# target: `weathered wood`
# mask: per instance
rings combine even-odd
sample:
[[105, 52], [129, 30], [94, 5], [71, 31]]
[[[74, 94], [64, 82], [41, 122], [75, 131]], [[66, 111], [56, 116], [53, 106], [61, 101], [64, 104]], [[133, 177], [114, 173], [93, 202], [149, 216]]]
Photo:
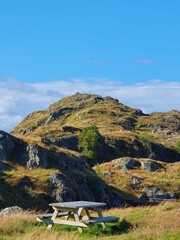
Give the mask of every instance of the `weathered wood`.
[[93, 207], [92, 208], [104, 206], [107, 204], [105, 203], [96, 202], [80, 201], [75, 201], [71, 202], [67, 202], [55, 203], [50, 203], [49, 206], [55, 207], [59, 209], [62, 208], [64, 209], [69, 208], [78, 208], [78, 209], [82, 207], [83, 208], [89, 208]]
[[72, 226], [83, 227], [89, 227], [84, 223], [76, 221], [64, 220], [55, 219], [54, 221], [53, 219], [53, 223], [56, 224], [68, 225]]
[[97, 217], [96, 219], [96, 217], [88, 219], [82, 219], [83, 222], [87, 224], [90, 223], [99, 223], [103, 222], [101, 223], [108, 222], [117, 222], [119, 219], [119, 217], [113, 216], [107, 216], [105, 217]]
[[[37, 215], [37, 219], [39, 222], [43, 222], [48, 224], [48, 229], [52, 229], [50, 228], [55, 224], [60, 224], [65, 225], [76, 226], [80, 232], [82, 232], [82, 228], [87, 227], [88, 227], [88, 224], [95, 223], [101, 223], [102, 226], [105, 227], [105, 222], [117, 222], [119, 218], [114, 216], [111, 216], [103, 217], [102, 212], [100, 208], [106, 205], [106, 203], [91, 202], [83, 201], [77, 201], [73, 202], [55, 203], [48, 204], [54, 209], [54, 213], [42, 214]], [[94, 209], [98, 215], [98, 217], [91, 217], [90, 215], [90, 211], [88, 211], [92, 209]], [[85, 209], [86, 216], [82, 216], [83, 209], [84, 211]], [[64, 219], [60, 218], [64, 216], [65, 217]]]
[[[36, 215], [37, 217], [42, 218], [51, 218], [53, 215], [53, 213], [49, 213], [45, 214], [40, 214]], [[68, 212], [60, 212], [56, 215], [59, 216], [64, 216], [68, 215]]]
[[53, 220], [50, 218], [42, 218], [44, 217], [40, 218], [42, 217], [38, 217], [36, 218], [38, 222], [41, 222], [49, 224], [53, 224]]
[[[96, 210], [100, 219], [102, 219], [103, 218], [102, 211], [99, 207], [96, 207]], [[105, 223], [103, 222], [101, 222], [102, 227], [105, 228]]]

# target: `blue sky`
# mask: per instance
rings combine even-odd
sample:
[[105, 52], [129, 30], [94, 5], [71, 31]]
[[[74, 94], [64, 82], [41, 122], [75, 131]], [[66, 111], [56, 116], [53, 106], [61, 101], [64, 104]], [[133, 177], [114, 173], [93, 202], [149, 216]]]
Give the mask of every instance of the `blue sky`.
[[[35, 0], [28, 1], [20, 0], [1, 0], [0, 5], [0, 91], [1, 95], [0, 104], [0, 128], [9, 130], [26, 116], [29, 112], [47, 107], [50, 103], [76, 91], [96, 93], [103, 95], [107, 94], [117, 98], [125, 104], [142, 109], [146, 112], [159, 111], [167, 111], [171, 109], [180, 109], [180, 73], [179, 69], [180, 59], [180, 16], [179, 12], [180, 4], [179, 0], [153, 0], [149, 1], [139, 0], [75, 0]], [[31, 96], [33, 92], [37, 94], [35, 99]]]

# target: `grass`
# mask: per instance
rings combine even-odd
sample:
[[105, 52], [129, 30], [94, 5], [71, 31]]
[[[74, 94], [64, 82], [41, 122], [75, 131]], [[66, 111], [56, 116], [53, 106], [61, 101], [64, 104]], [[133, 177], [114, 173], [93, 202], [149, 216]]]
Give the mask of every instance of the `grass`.
[[92, 239], [101, 239], [114, 240], [118, 239], [125, 240], [135, 240], [139, 239], [146, 240], [178, 240], [180, 233], [180, 202], [168, 202], [155, 206], [149, 206], [132, 208], [134, 207], [118, 209], [112, 209], [104, 211], [104, 215], [115, 215], [120, 217], [120, 221], [117, 223], [106, 224], [106, 228], [104, 229], [98, 224], [86, 229], [80, 234], [75, 227], [55, 225], [51, 230], [47, 230], [45, 224], [42, 224], [36, 221], [35, 212], [27, 212], [14, 214], [0, 219], [1, 220], [0, 229], [0, 240], [39, 240], [39, 239], [43, 240], [47, 239], [56, 240], [61, 239], [65, 240]]

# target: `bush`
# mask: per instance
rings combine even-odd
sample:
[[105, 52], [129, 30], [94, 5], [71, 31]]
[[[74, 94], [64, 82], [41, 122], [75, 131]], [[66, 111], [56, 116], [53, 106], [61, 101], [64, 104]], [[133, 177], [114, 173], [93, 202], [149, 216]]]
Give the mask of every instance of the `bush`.
[[141, 133], [140, 132], [139, 138], [138, 136], [139, 141], [144, 148], [144, 149], [150, 153], [152, 152], [152, 148], [151, 150], [152, 144], [152, 136], [149, 134], [145, 132]]
[[175, 148], [177, 153], [180, 154], [180, 142], [179, 140], [176, 144], [176, 148]]
[[100, 141], [100, 135], [96, 126], [91, 126], [83, 129], [83, 130], [79, 136], [78, 141], [78, 147], [80, 151], [88, 157], [91, 162], [92, 163], [97, 162], [98, 154], [98, 149], [100, 146], [99, 139]]

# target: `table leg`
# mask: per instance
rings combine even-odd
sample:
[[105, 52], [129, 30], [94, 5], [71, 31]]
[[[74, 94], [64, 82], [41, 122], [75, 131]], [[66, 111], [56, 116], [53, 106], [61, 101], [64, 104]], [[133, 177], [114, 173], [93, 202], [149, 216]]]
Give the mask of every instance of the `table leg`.
[[89, 220], [91, 218], [89, 210], [86, 208], [85, 207], [85, 211], [88, 218]]
[[[100, 208], [96, 208], [96, 210], [98, 214], [99, 217], [103, 217], [103, 216], [102, 212]], [[102, 222], [101, 224], [104, 229], [105, 227], [105, 223]]]
[[[54, 221], [58, 214], [58, 210], [54, 210], [54, 212], [51, 218], [52, 221]], [[48, 224], [47, 230], [48, 228], [48, 230], [52, 228], [53, 224]]]
[[[81, 213], [83, 211], [79, 209], [78, 211], [73, 213], [75, 221], [80, 222], [80, 218], [78, 217], [80, 217], [79, 212]], [[82, 228], [80, 227], [78, 227], [78, 230], [81, 234], [82, 232]]]

